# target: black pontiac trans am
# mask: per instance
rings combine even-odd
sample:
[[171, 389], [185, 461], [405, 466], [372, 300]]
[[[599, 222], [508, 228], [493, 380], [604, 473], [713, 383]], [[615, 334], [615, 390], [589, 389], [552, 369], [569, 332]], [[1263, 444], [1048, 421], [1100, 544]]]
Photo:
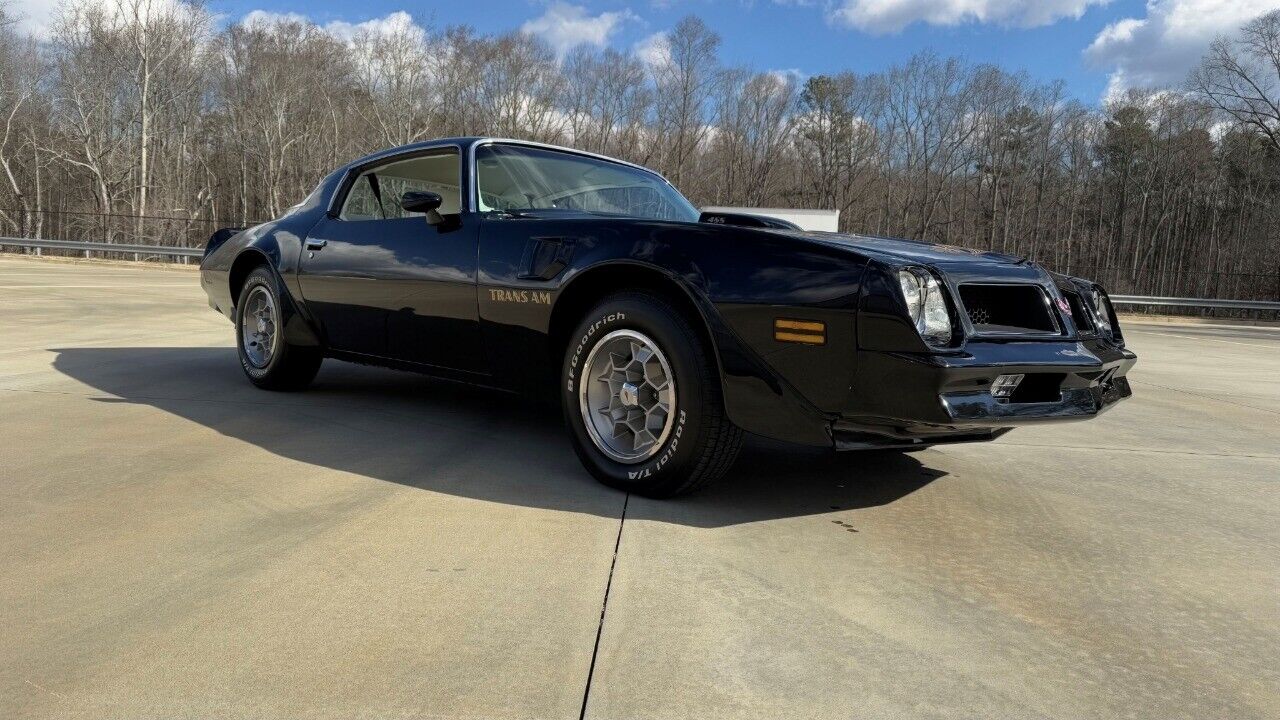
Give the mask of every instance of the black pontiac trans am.
[[325, 357], [424, 372], [447, 378], [559, 399], [575, 450], [591, 474], [611, 486], [659, 498], [684, 493], [723, 475], [733, 462], [745, 431], [776, 439], [837, 449], [904, 448], [994, 439], [1018, 424], [1092, 417], [1132, 393], [1125, 375], [1134, 364], [1104, 290], [1091, 281], [1058, 275], [1024, 259], [912, 241], [803, 231], [784, 221], [749, 215], [701, 214], [660, 175], [639, 166], [574, 150], [512, 140], [457, 137], [378, 152], [332, 172], [305, 200], [277, 219], [245, 230], [221, 230], [210, 239], [200, 277], [211, 306], [234, 321], [241, 365], [252, 384], [276, 391], [307, 387]]

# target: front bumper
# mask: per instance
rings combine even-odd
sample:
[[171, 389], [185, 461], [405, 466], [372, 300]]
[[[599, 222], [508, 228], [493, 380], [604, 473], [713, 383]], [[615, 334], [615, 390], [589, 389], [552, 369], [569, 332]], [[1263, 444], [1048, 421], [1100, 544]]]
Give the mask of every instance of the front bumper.
[[[1101, 340], [1060, 342], [969, 343], [962, 354], [940, 355], [897, 353], [867, 353], [861, 356], [850, 409], [831, 425], [832, 442], [837, 449], [925, 446], [934, 444], [991, 440], [1019, 424], [1090, 419], [1132, 394], [1126, 375], [1137, 359], [1133, 353]], [[989, 388], [997, 375], [1023, 374], [1030, 392], [1005, 400], [994, 397]]]

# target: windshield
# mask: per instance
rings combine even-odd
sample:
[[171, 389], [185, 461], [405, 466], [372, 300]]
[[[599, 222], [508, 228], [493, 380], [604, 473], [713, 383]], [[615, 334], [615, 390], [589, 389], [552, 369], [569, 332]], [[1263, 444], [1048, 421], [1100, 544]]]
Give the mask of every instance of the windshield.
[[482, 145], [476, 152], [479, 210], [484, 211], [508, 211], [562, 209], [666, 220], [697, 221], [699, 212], [668, 183], [655, 174], [625, 165], [560, 151], [516, 145]]

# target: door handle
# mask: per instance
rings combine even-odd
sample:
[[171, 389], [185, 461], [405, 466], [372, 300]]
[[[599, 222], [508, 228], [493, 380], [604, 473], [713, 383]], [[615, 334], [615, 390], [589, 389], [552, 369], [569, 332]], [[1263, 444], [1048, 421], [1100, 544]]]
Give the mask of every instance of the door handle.
[[327, 245], [327, 240], [323, 239], [314, 239], [308, 238], [305, 243], [306, 250], [319, 250]]

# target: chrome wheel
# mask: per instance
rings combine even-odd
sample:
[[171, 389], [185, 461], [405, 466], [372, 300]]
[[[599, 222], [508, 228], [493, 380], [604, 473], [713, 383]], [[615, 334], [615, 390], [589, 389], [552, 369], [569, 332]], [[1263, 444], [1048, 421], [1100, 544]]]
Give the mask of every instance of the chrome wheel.
[[240, 337], [242, 347], [249, 362], [256, 368], [266, 368], [276, 353], [279, 340], [277, 308], [271, 293], [266, 287], [259, 285], [252, 290], [245, 301], [245, 306], [241, 315]]
[[617, 330], [606, 335], [593, 347], [584, 364], [579, 394], [581, 414], [588, 433], [596, 447], [612, 459], [625, 464], [641, 463], [658, 452], [671, 432], [676, 414], [675, 380], [668, 361], [656, 343], [647, 336], [632, 330]]

